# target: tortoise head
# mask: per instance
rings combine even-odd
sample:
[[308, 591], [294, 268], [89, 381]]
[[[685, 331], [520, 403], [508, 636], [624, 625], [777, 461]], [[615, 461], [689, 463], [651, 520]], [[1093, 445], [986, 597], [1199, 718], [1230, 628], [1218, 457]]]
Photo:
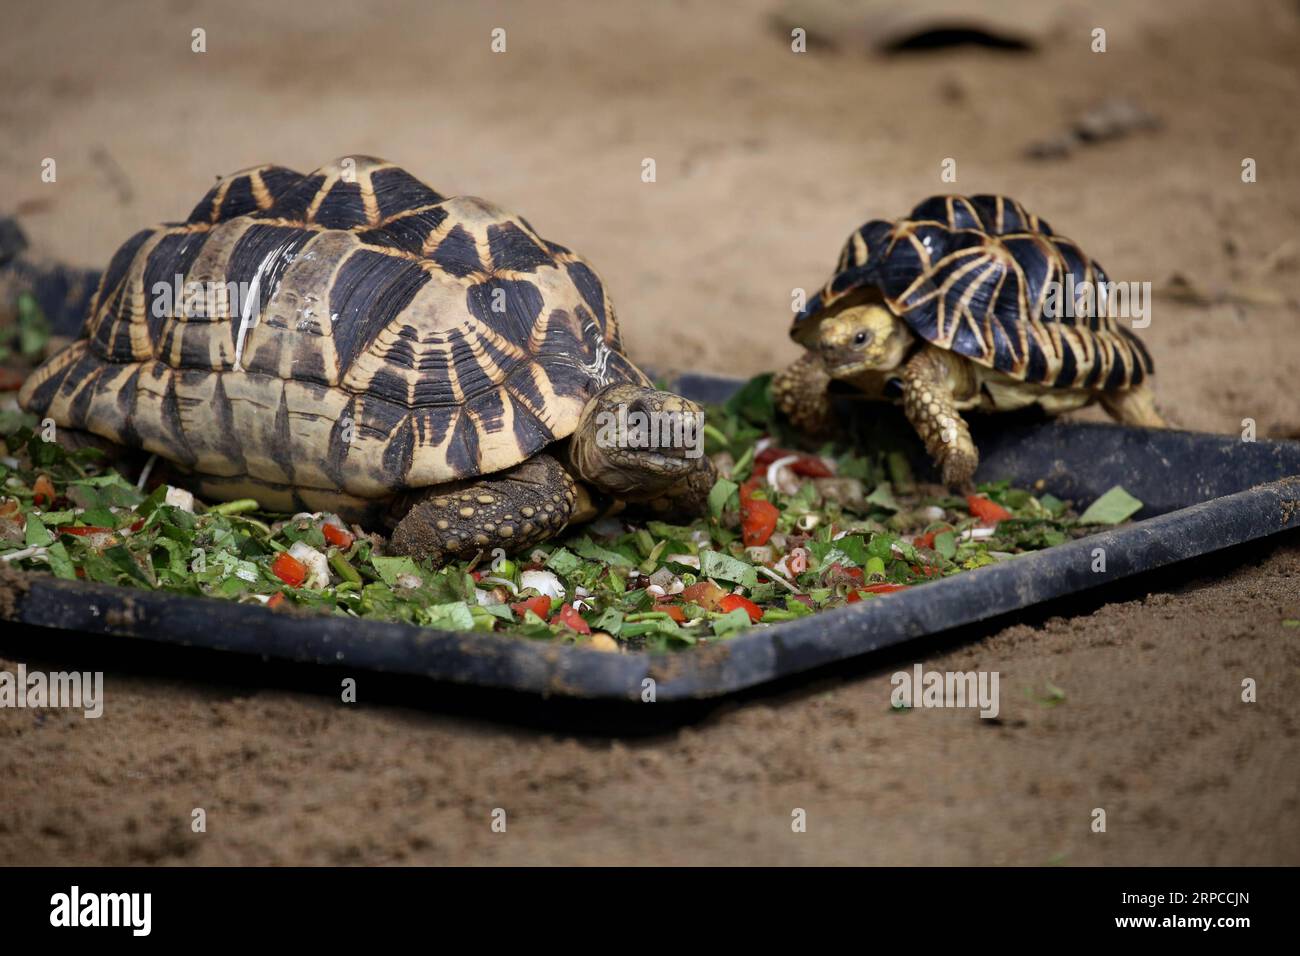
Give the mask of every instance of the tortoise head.
[[610, 495], [633, 499], [646, 499], [660, 495], [702, 469], [712, 467], [703, 453], [704, 412], [697, 404], [678, 395], [639, 385], [617, 384], [605, 388], [588, 401], [570, 441], [570, 459], [581, 478]]
[[824, 315], [819, 321], [808, 347], [820, 354], [831, 377], [844, 378], [867, 370], [889, 370], [900, 366], [913, 341], [912, 331], [880, 301], [857, 301]]

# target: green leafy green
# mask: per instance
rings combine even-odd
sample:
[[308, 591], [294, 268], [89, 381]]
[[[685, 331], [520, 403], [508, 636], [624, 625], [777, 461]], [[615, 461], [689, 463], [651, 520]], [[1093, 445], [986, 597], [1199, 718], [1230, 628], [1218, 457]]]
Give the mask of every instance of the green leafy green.
[[[705, 442], [721, 471], [708, 495], [707, 513], [691, 521], [630, 508], [618, 517], [567, 531], [538, 548], [501, 557], [483, 554], [437, 567], [411, 557], [385, 555], [383, 541], [355, 525], [341, 538], [339, 521], [326, 515], [263, 514], [251, 498], [186, 509], [168, 503], [166, 485], [142, 491], [90, 449], [72, 453], [40, 439], [32, 416], [0, 417], [0, 560], [12, 567], [86, 581], [297, 609], [303, 612], [380, 620], [458, 631], [507, 631], [522, 638], [588, 644], [597, 631], [629, 649], [665, 652], [737, 637], [751, 628], [771, 626], [858, 601], [888, 599], [886, 594], [1080, 537], [1091, 527], [1124, 521], [1142, 506], [1121, 488], [1113, 488], [1076, 519], [1071, 503], [994, 481], [981, 490], [1011, 514], [991, 527], [970, 513], [968, 500], [917, 482], [896, 439], [868, 428], [864, 452], [828, 445], [813, 448], [775, 419], [766, 376], [744, 385], [724, 406], [709, 408]], [[769, 462], [790, 455], [814, 457], [802, 464], [833, 479], [800, 477], [797, 466], [774, 488], [764, 482]], [[749, 496], [777, 506], [776, 530], [744, 527]]]
[[1120, 486], [1114, 486], [1089, 506], [1077, 521], [1082, 525], [1095, 524], [1113, 525], [1121, 523], [1136, 514], [1142, 507], [1142, 502], [1131, 495]]

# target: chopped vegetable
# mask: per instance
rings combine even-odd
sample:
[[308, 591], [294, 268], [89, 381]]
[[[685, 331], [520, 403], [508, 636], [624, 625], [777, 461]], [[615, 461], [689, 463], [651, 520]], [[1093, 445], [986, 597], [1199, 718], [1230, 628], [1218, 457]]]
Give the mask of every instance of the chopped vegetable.
[[750, 498], [741, 504], [742, 534], [744, 543], [748, 548], [765, 545], [776, 528], [780, 513], [776, 506], [765, 500]]
[[756, 466], [769, 466], [780, 459], [790, 459], [788, 466], [794, 474], [806, 477], [820, 478], [833, 476], [833, 472], [822, 459], [812, 455], [802, 454], [773, 446], [770, 446], [755, 455], [753, 461]]
[[1142, 503], [1119, 486], [1111, 488], [1089, 506], [1079, 518], [1079, 524], [1094, 524], [1113, 525], [1125, 521], [1141, 509]]
[[538, 595], [510, 605], [514, 614], [522, 618], [529, 612], [544, 620], [549, 613], [552, 601], [548, 595]]
[[756, 623], [762, 619], [763, 612], [758, 605], [742, 596], [735, 594], [729, 594], [719, 602], [719, 609], [727, 613], [737, 610], [743, 610], [749, 617], [752, 622]]
[[282, 581], [292, 587], [300, 587], [305, 581], [307, 577], [307, 566], [301, 561], [286, 552], [281, 552], [273, 561], [271, 567], [272, 573]]
[[581, 634], [591, 634], [591, 628], [572, 604], [567, 603], [562, 606], [560, 610], [551, 621], [552, 625], [559, 624]]
[[386, 555], [377, 536], [359, 535], [330, 514], [267, 515], [250, 498], [221, 503], [195, 502], [189, 492], [161, 484], [150, 492], [100, 463], [96, 451], [71, 452], [40, 440], [28, 415], [1, 433], [0, 565], [66, 578], [161, 590], [446, 629], [514, 632], [522, 637], [663, 652], [732, 639], [752, 627], [763, 627], [879, 597], [1070, 540], [1137, 513], [1142, 504], [1117, 487], [1078, 517], [1070, 502], [993, 481], [965, 499], [917, 481], [899, 449], [879, 446], [859, 453], [827, 446], [812, 452], [774, 422], [764, 377], [747, 384], [725, 406], [709, 409], [705, 442], [721, 473], [708, 496], [707, 515], [682, 524], [638, 519], [632, 510], [566, 532], [525, 553], [485, 555], [435, 568], [411, 557]]
[[324, 538], [330, 544], [342, 550], [350, 549], [356, 537], [348, 531], [333, 524], [326, 522], [322, 527]]
[[684, 601], [695, 604], [707, 610], [717, 610], [720, 602], [726, 595], [725, 591], [712, 581], [705, 580], [689, 586], [685, 588], [681, 595]]
[[535, 590], [551, 599], [562, 600], [566, 595], [565, 587], [554, 572], [543, 570], [530, 570], [522, 573], [520, 582], [521, 588]]
[[679, 605], [663, 604], [656, 604], [653, 611], [664, 613], [672, 620], [677, 623], [682, 624], [686, 623], [686, 617], [684, 608]]
[[311, 589], [319, 589], [328, 587], [330, 580], [328, 557], [305, 541], [300, 540], [293, 543], [289, 550], [289, 555], [303, 564], [306, 570], [305, 586]]
[[32, 487], [32, 494], [33, 504], [37, 507], [44, 507], [53, 503], [56, 495], [53, 485], [48, 475], [42, 473], [36, 479]]
[[970, 513], [985, 524], [992, 525], [998, 522], [1012, 517], [1011, 512], [986, 497], [979, 495], [968, 495], [966, 500]]
[[888, 594], [907, 589], [910, 585], [889, 583], [879, 583], [853, 589], [846, 596], [847, 603], [853, 603], [861, 600], [863, 594]]
[[167, 486], [165, 494], [164, 503], [189, 513], [194, 513], [195, 498], [191, 492], [177, 487]]

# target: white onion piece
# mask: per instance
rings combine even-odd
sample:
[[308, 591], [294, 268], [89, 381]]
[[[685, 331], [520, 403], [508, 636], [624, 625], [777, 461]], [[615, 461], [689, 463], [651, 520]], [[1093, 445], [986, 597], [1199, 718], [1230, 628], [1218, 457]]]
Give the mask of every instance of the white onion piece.
[[771, 569], [763, 566], [755, 566], [755, 571], [761, 575], [768, 577], [785, 587], [797, 595], [801, 593], [798, 588], [794, 584], [778, 573]]
[[1, 556], [0, 557], [0, 562], [8, 563], [13, 561], [30, 559], [35, 560], [39, 559], [48, 561], [47, 555], [49, 550], [44, 546], [32, 546]]
[[781, 483], [781, 470], [799, 459], [799, 455], [790, 455], [775, 460], [768, 467], [766, 478], [768, 485], [786, 494], [795, 494], [798, 490], [797, 484], [792, 490], [787, 490], [786, 486]]
[[194, 495], [188, 491], [168, 485], [165, 495], [164, 503], [190, 513], [194, 513]]
[[808, 570], [808, 552], [802, 548], [795, 548], [783, 557], [773, 568], [780, 574], [792, 579]]
[[330, 578], [328, 560], [324, 554], [302, 541], [293, 543], [288, 552], [290, 556], [303, 563], [307, 569], [307, 576], [304, 582], [304, 586], [310, 589], [321, 589], [329, 586]]
[[528, 570], [521, 574], [520, 586], [524, 589], [532, 588], [541, 594], [556, 600], [563, 600], [566, 589], [555, 574], [546, 570]]

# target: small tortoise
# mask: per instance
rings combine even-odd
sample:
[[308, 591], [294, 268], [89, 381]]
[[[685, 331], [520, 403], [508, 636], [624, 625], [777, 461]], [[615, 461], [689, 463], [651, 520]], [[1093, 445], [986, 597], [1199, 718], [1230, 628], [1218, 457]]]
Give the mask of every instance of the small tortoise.
[[1036, 404], [1053, 415], [1099, 401], [1112, 417], [1131, 426], [1165, 427], [1145, 380], [1154, 368], [1143, 343], [1111, 315], [1113, 290], [1103, 270], [1071, 242], [1007, 197], [980, 195], [930, 197], [899, 222], [869, 221], [848, 238], [833, 277], [796, 317], [790, 334], [809, 351], [772, 379], [774, 403], [796, 426], [818, 434], [832, 425], [827, 385], [833, 380], [845, 381], [872, 399], [901, 400], [905, 414], [951, 487], [968, 487], [979, 458], [960, 410], [1008, 411]]
[[630, 501], [661, 513], [703, 511], [714, 476], [712, 465], [683, 442], [650, 441], [605, 429], [622, 410], [624, 422], [699, 420], [696, 405], [659, 389], [623, 354], [614, 310], [596, 273], [578, 254], [540, 237], [527, 221], [476, 197], [444, 197], [395, 164], [356, 156], [307, 174], [265, 165], [220, 180], [184, 222], [140, 231], [115, 253], [90, 302], [80, 338], [42, 365], [23, 386], [19, 403], [76, 436], [91, 433], [118, 447], [151, 451], [189, 475], [195, 492], [215, 500], [251, 497], [271, 511], [327, 510], [368, 525], [396, 523], [389, 549], [440, 562], [494, 548], [523, 549], [606, 507]]

